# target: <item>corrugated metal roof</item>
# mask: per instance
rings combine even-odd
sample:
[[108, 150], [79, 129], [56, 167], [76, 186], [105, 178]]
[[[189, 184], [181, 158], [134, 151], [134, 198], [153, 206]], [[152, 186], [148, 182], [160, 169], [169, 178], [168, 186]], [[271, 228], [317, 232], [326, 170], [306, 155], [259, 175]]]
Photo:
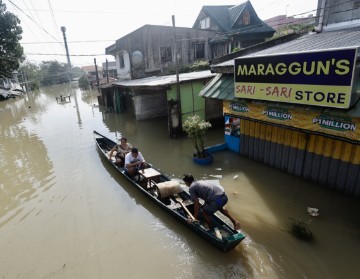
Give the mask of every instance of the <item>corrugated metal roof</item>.
[[244, 9], [246, 5], [247, 2], [246, 2], [236, 6], [229, 8], [229, 25], [233, 28], [240, 15]]
[[[146, 87], [159, 86], [163, 86], [171, 84], [175, 84], [177, 81], [176, 75], [170, 75], [166, 76], [159, 76], [151, 77], [140, 79], [122, 81], [118, 81], [111, 84], [126, 87]], [[210, 78], [216, 76], [216, 74], [215, 73], [211, 73], [210, 70], [206, 70], [208, 71], [195, 72], [179, 74], [179, 82], [182, 83], [188, 81], [201, 79]]]
[[208, 83], [203, 87], [199, 94], [199, 96], [210, 98], [214, 98], [224, 100], [233, 100], [234, 98], [234, 79], [233, 75], [223, 74], [219, 74], [215, 77]]
[[[234, 7], [229, 5], [224, 5], [222, 6], [203, 6], [202, 11], [206, 14], [215, 22], [216, 22], [222, 31], [227, 31], [229, 24], [229, 16], [228, 12], [229, 8]], [[196, 28], [195, 24], [192, 28]]]
[[[342, 48], [354, 46], [360, 46], [360, 27], [349, 29], [338, 31], [331, 31], [320, 33], [312, 33], [299, 38], [289, 42], [272, 47], [256, 52], [246, 55], [241, 57], [248, 57], [259, 56], [269, 54], [277, 54], [297, 52], [304, 51], [309, 51], [325, 49], [338, 48]], [[219, 67], [226, 67], [234, 65], [234, 59], [232, 59], [216, 65], [211, 65], [214, 70]]]
[[[212, 21], [216, 22], [222, 32], [229, 34], [235, 33], [239, 35], [241, 34], [254, 33], [269, 33], [274, 34], [275, 30], [262, 21], [257, 15], [250, 1], [248, 1], [236, 6], [222, 5], [224, 6], [203, 6], [202, 11], [210, 17]], [[244, 25], [235, 25], [245, 8], [247, 8], [251, 14], [251, 27]], [[196, 28], [196, 21], [193, 27]]]

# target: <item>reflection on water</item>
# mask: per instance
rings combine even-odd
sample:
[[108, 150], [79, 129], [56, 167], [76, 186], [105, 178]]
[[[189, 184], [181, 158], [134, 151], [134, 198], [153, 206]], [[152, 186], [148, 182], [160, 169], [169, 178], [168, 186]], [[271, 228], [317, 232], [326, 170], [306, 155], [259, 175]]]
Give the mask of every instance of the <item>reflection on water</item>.
[[[35, 197], [39, 195], [39, 192], [46, 191], [53, 183], [52, 164], [47, 155], [46, 148], [40, 138], [24, 125], [24, 114], [32, 122], [37, 124], [38, 120], [35, 113], [27, 114], [28, 110], [32, 109], [30, 104], [35, 103], [31, 97], [36, 98], [36, 92], [34, 95], [25, 99], [16, 100], [11, 103], [6, 103], [1, 115], [0, 137], [1, 139], [1, 155], [0, 159], [1, 179], [0, 204], [1, 208], [0, 213], [0, 226], [3, 226], [9, 220], [13, 218], [23, 210], [23, 204]], [[41, 111], [45, 108], [41, 105], [35, 108], [35, 111]]]
[[[213, 164], [208, 166], [195, 165], [192, 161], [192, 144], [188, 138], [169, 139], [167, 129], [167, 120], [163, 118], [135, 122], [132, 108], [122, 114], [107, 113], [97, 105], [97, 91], [82, 91], [69, 85], [61, 85], [28, 93], [23, 99], [0, 102], [0, 167], [1, 171], [0, 190], [0, 277], [7, 278], [120, 278], [164, 278], [357, 278], [360, 271], [356, 261], [359, 257], [360, 206], [358, 201], [250, 160], [228, 151], [222, 151], [215, 154]], [[150, 161], [174, 179], [180, 179], [183, 173], [192, 172], [196, 178], [218, 181], [225, 189], [229, 197], [228, 209], [240, 220], [247, 238], [235, 250], [223, 254], [176, 221], [152, 203], [102, 159], [96, 150], [92, 135], [94, 129], [114, 140], [123, 135], [142, 152], [146, 160]], [[290, 218], [303, 220], [309, 224], [315, 236], [315, 243], [306, 243], [298, 240], [286, 232], [285, 226]], [[210, 130], [207, 136], [207, 146], [223, 142], [223, 128]], [[320, 216], [312, 217], [306, 211], [307, 206], [319, 208]], [[55, 97], [71, 94], [71, 102], [57, 103]]]

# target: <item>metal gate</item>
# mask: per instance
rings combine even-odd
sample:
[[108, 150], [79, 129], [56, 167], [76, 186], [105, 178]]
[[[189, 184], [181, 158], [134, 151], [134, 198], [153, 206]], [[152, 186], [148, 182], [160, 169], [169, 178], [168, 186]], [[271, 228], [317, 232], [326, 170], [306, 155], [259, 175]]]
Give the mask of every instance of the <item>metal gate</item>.
[[241, 119], [240, 138], [240, 154], [266, 164], [330, 187], [354, 196], [360, 196], [360, 145], [347, 142], [340, 139], [329, 138], [321, 135], [311, 134], [278, 126], [263, 123], [246, 119]]

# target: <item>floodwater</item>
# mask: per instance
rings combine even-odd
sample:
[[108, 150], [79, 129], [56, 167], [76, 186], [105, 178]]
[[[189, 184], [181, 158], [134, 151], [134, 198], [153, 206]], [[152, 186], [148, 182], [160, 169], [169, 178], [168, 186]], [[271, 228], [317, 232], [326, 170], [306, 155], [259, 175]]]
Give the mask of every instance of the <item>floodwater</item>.
[[[360, 201], [343, 195], [288, 174], [247, 159], [229, 151], [222, 151], [214, 154], [214, 163], [209, 166], [195, 165], [192, 161], [192, 145], [189, 139], [168, 139], [166, 119], [134, 121], [132, 111], [122, 114], [105, 113], [97, 104], [96, 91], [83, 92], [68, 85], [62, 85], [31, 92], [21, 99], [0, 102], [0, 278], [193, 278], [360, 278]], [[100, 156], [96, 149], [92, 133], [93, 129], [113, 139], [122, 132], [134, 146], [138, 146], [146, 159], [174, 178], [180, 178], [184, 173], [191, 172], [195, 177], [219, 181], [229, 195], [228, 208], [241, 223], [247, 238], [235, 249], [227, 253], [222, 253], [162, 211], [116, 172]], [[286, 231], [286, 226], [290, 219], [307, 221], [316, 239], [310, 243], [299, 240]], [[211, 145], [223, 142], [223, 128], [210, 130], [207, 145]], [[55, 96], [72, 94], [71, 102], [57, 103]], [[320, 215], [314, 218], [307, 213], [307, 206], [318, 208]]]

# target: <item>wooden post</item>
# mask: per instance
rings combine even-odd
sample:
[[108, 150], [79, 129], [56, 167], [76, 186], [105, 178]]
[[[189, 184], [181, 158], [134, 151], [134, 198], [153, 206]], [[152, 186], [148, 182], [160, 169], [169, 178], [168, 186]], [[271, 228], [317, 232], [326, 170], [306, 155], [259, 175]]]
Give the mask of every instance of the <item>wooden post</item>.
[[108, 61], [106, 57], [106, 71], [107, 79], [107, 83], [109, 83], [109, 74], [108, 65]]
[[181, 134], [182, 134], [182, 122], [181, 103], [180, 87], [179, 78], [178, 60], [177, 45], [176, 30], [175, 21], [175, 17], [176, 16], [172, 15], [172, 20], [174, 36], [174, 50], [175, 58], [176, 76], [176, 80], [177, 80], [176, 84], [176, 88], [178, 104], [178, 114], [179, 124], [178, 133]]
[[96, 73], [96, 78], [98, 90], [99, 93], [100, 91], [100, 86], [99, 81], [98, 70], [97, 69], [96, 58], [94, 58], [95, 69]]

